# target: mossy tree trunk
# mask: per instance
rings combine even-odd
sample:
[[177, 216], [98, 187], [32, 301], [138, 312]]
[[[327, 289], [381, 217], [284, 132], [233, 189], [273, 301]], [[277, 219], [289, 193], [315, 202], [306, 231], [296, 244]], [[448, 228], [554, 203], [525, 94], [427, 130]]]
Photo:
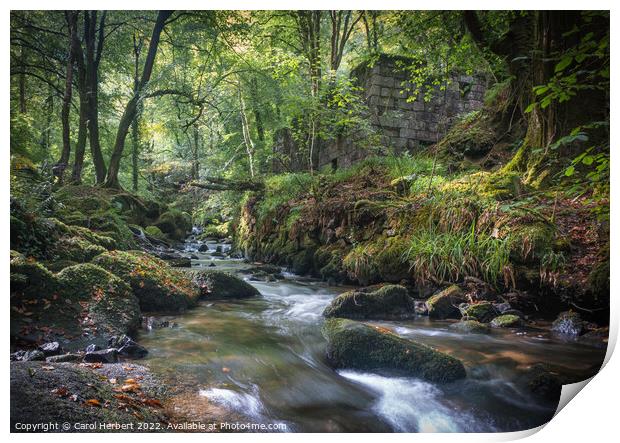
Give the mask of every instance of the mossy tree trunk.
[[168, 19], [173, 11], [159, 11], [152, 33], [146, 58], [141, 77], [135, 92], [127, 104], [120, 120], [105, 182], [105, 186], [109, 188], [120, 188], [120, 183], [118, 177], [120, 170], [120, 165], [124, 150], [126, 138], [130, 127], [138, 111], [142, 93], [149, 81], [152, 73], [161, 34]]
[[560, 152], [553, 152], [549, 148], [552, 143], [576, 126], [584, 122], [582, 117], [594, 115], [589, 112], [584, 112], [584, 102], [591, 110], [601, 105], [601, 94], [589, 91], [561, 104], [553, 101], [547, 107], [535, 106], [528, 114], [524, 110], [537, 99], [532, 89], [536, 86], [547, 84], [555, 74], [555, 67], [561, 57], [569, 48], [574, 47], [588, 30], [585, 25], [581, 11], [539, 11], [516, 13], [509, 26], [509, 30], [503, 38], [495, 42], [490, 42], [487, 38], [477, 13], [473, 11], [464, 11], [464, 19], [466, 26], [473, 38], [479, 46], [496, 54], [506, 61], [511, 79], [508, 102], [502, 119], [509, 119], [503, 126], [508, 127], [520, 120], [525, 124], [526, 132], [521, 145], [504, 170], [524, 174], [524, 181], [528, 183], [541, 183], [550, 172], [547, 167], [554, 155], [559, 156]]

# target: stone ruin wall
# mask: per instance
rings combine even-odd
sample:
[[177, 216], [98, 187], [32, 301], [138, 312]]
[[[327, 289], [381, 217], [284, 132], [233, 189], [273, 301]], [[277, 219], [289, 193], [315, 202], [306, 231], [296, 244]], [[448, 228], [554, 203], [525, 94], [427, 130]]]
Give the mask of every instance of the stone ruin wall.
[[[354, 69], [351, 74], [362, 88], [370, 113], [370, 125], [380, 137], [382, 145], [396, 153], [413, 152], [436, 142], [447, 132], [458, 116], [482, 108], [486, 88], [486, 79], [478, 76], [456, 75], [445, 91], [437, 91], [428, 103], [423, 98], [421, 93], [414, 101], [408, 102], [410, 94], [407, 90], [407, 76], [399, 66], [399, 61], [405, 64], [411, 61], [406, 58], [382, 55], [372, 68], [362, 64]], [[315, 164], [322, 168], [328, 165], [335, 169], [348, 167], [375, 153], [361, 147], [362, 143], [357, 143], [354, 137], [349, 136], [318, 144]], [[308, 170], [308, 161], [299, 157], [298, 151], [290, 134], [290, 130], [284, 129], [275, 134], [274, 153], [290, 159], [285, 166], [281, 161], [272, 165], [273, 172]]]
[[[421, 94], [414, 101], [408, 102], [410, 94], [407, 90], [407, 76], [398, 66], [398, 60], [408, 63], [406, 58], [382, 56], [374, 66], [370, 68], [363, 65], [353, 70], [352, 75], [363, 89], [370, 114], [371, 127], [381, 136], [381, 145], [392, 148], [397, 154], [405, 151], [414, 152], [420, 148], [437, 142], [453, 124], [457, 116], [482, 108], [486, 87], [486, 79], [477, 76], [455, 75], [446, 91], [437, 91], [429, 102], [425, 102]], [[339, 139], [322, 146], [319, 156], [319, 167], [330, 165], [338, 168], [351, 166], [370, 154], [366, 150], [359, 148], [351, 139]]]

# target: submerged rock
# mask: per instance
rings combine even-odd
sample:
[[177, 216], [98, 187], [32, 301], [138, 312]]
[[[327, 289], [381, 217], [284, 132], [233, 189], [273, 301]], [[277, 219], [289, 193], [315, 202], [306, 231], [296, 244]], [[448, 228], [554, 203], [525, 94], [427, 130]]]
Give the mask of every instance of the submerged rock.
[[556, 401], [560, 398], [562, 386], [562, 382], [559, 376], [551, 371], [546, 365], [540, 363], [531, 366], [527, 371], [524, 377], [528, 390], [538, 397], [548, 401]]
[[580, 335], [583, 331], [585, 325], [579, 314], [573, 311], [567, 311], [559, 314], [555, 321], [553, 323], [551, 329], [553, 332], [564, 335], [576, 337]]
[[328, 319], [325, 323], [322, 330], [323, 334], [328, 341], [326, 353], [328, 361], [336, 368], [348, 368], [372, 371], [397, 373], [415, 377], [419, 377], [432, 382], [449, 382], [466, 377], [465, 367], [458, 359], [434, 350], [424, 345], [399, 337], [386, 329], [346, 319]]
[[93, 262], [111, 272], [130, 284], [133, 292], [139, 300], [140, 308], [144, 311], [165, 311], [176, 312], [184, 310], [194, 305], [199, 296], [199, 290], [187, 275], [170, 267], [163, 261], [141, 251], [110, 251], [95, 258]]
[[356, 290], [346, 292], [337, 296], [323, 312], [323, 316], [328, 317], [336, 317], [358, 319], [381, 319], [404, 318], [415, 316], [415, 305], [414, 300], [409, 297], [406, 288], [398, 285], [387, 285], [370, 292], [363, 292]]
[[449, 327], [463, 333], [486, 333], [490, 332], [490, 328], [485, 324], [475, 320], [465, 320], [455, 323], [451, 324]]
[[260, 291], [243, 280], [228, 273], [220, 271], [201, 271], [194, 274], [194, 280], [201, 290], [201, 295], [209, 299], [219, 299], [242, 298], [246, 298], [260, 295]]
[[492, 303], [488, 302], [481, 302], [479, 303], [466, 305], [461, 308], [461, 312], [463, 319], [472, 320], [477, 320], [484, 323], [488, 323], [499, 314], [499, 313]]
[[490, 323], [492, 327], [501, 328], [512, 328], [522, 326], [523, 322], [519, 316], [510, 314], [505, 314], [495, 317]]
[[197, 250], [199, 252], [205, 252], [209, 251], [209, 248], [207, 244], [205, 243], [204, 243], [200, 245]]
[[464, 296], [462, 290], [457, 285], [453, 285], [430, 297], [426, 302], [426, 306], [428, 310], [428, 314], [430, 318], [440, 319], [453, 318], [458, 318], [459, 314], [459, 310], [457, 306], [464, 301]]

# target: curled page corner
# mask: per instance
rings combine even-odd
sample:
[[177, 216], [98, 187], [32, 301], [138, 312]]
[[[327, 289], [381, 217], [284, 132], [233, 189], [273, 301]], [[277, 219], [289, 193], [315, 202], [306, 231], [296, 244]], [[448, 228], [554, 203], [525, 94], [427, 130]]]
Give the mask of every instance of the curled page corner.
[[563, 385], [559, 402], [556, 410], [554, 414], [554, 418], [584, 387], [597, 375], [595, 375], [585, 380], [578, 382], [570, 384]]

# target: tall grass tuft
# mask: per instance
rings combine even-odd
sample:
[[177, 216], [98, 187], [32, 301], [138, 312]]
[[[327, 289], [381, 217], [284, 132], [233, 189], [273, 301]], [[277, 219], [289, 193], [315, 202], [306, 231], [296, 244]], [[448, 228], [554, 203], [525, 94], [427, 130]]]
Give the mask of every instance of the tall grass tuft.
[[467, 276], [473, 276], [478, 277], [490, 283], [499, 283], [501, 276], [506, 280], [506, 274], [510, 267], [510, 245], [507, 239], [499, 239], [486, 234], [476, 234], [473, 223], [472, 228], [467, 232], [442, 232], [436, 229], [418, 231], [411, 238], [409, 247], [405, 254], [404, 259], [408, 261], [413, 276], [417, 281], [456, 282]]

